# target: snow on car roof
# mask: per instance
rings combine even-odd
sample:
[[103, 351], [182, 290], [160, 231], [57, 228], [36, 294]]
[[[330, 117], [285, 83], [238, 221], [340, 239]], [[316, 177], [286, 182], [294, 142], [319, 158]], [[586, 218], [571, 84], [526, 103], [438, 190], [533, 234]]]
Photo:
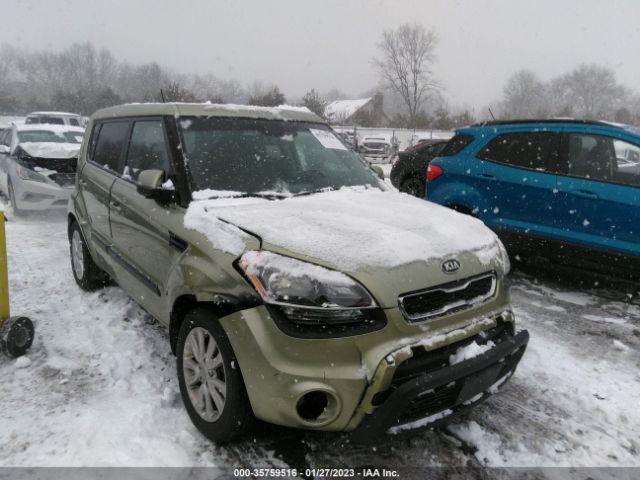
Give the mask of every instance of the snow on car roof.
[[65, 112], [51, 111], [39, 111], [35, 112], [32, 112], [27, 115], [30, 116], [41, 115], [54, 116], [68, 116], [81, 117], [81, 115], [76, 113]]
[[305, 107], [282, 105], [274, 107], [269, 107], [229, 104], [199, 103], [188, 103], [174, 102], [172, 103], [131, 103], [107, 108], [96, 111], [91, 118], [96, 119], [110, 118], [135, 115], [172, 115], [177, 117], [186, 116], [257, 118], [273, 120], [304, 121], [318, 123], [327, 123]]
[[325, 108], [325, 116], [331, 121], [344, 121], [373, 99], [369, 96], [368, 98], [349, 100], [337, 100], [329, 103]]

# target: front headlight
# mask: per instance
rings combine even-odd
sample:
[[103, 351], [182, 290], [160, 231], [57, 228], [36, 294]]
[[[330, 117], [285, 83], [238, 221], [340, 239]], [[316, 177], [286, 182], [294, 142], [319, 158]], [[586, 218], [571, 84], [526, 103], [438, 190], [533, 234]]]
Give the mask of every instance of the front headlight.
[[21, 179], [26, 180], [38, 182], [47, 183], [46, 177], [32, 170], [21, 165], [17, 164], [16, 169], [18, 175]]
[[325, 323], [338, 324], [359, 323], [370, 317], [370, 311], [377, 308], [377, 304], [364, 287], [343, 273], [267, 251], [248, 251], [240, 259], [239, 265], [265, 303], [278, 306], [289, 319], [300, 324], [316, 325]]

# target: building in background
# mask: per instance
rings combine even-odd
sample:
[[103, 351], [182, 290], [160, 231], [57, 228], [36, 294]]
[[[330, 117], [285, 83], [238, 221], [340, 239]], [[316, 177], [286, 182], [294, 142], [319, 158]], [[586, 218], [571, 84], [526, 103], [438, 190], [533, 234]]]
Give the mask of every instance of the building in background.
[[337, 100], [329, 103], [325, 109], [325, 116], [329, 122], [335, 125], [343, 125], [369, 127], [384, 127], [389, 126], [390, 122], [383, 108], [383, 93], [377, 93], [372, 97], [359, 99], [345, 100]]

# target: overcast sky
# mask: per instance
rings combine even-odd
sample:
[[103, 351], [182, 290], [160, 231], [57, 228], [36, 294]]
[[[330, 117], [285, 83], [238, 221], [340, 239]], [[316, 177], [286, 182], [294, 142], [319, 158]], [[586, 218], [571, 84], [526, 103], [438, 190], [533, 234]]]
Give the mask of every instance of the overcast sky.
[[614, 68], [620, 81], [635, 89], [640, 75], [640, 0], [258, 0], [0, 0], [0, 41], [32, 48], [62, 49], [74, 42], [90, 41], [100, 47], [107, 47], [120, 59], [136, 62], [156, 61], [176, 71], [202, 73], [209, 71], [221, 77], [233, 77], [247, 84], [257, 80], [276, 83], [288, 96], [300, 96], [312, 86], [323, 92], [333, 87], [356, 95], [376, 85], [377, 77], [371, 63], [381, 31], [408, 22], [417, 22], [436, 29], [440, 39], [435, 70], [451, 104], [479, 107], [499, 98], [506, 78], [517, 69], [530, 68], [546, 79], [569, 70], [581, 62], [595, 62]]

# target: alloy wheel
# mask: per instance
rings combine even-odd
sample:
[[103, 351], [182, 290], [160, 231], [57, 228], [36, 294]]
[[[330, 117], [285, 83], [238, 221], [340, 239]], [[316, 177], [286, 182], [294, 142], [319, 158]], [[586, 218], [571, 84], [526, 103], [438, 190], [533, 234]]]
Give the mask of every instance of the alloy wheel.
[[201, 418], [208, 422], [216, 421], [223, 412], [226, 399], [226, 378], [222, 353], [210, 332], [202, 327], [195, 327], [188, 333], [183, 350], [183, 371], [185, 383], [192, 406]]

